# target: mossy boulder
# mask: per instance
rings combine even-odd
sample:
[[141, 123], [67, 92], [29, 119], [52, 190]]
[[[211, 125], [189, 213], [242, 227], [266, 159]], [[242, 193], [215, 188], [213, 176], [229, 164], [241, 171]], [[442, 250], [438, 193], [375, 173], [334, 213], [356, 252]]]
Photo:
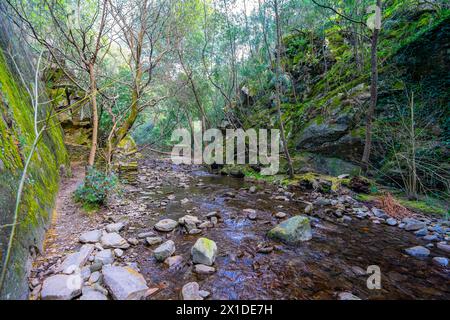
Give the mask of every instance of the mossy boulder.
[[215, 242], [209, 239], [205, 238], [199, 238], [194, 245], [191, 250], [192, 259], [194, 263], [206, 265], [210, 266], [214, 263], [217, 253], [217, 246]]
[[278, 240], [284, 243], [292, 245], [297, 244], [301, 242], [311, 240], [312, 236], [311, 228], [309, 219], [307, 217], [298, 215], [288, 219], [282, 222], [274, 228], [268, 232], [268, 237], [275, 240]]

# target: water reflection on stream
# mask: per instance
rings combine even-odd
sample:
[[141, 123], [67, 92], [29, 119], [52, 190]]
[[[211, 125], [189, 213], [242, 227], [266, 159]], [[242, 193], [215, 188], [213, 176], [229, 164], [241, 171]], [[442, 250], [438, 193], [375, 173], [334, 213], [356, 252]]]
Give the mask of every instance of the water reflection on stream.
[[[450, 280], [449, 271], [432, 265], [431, 258], [421, 260], [404, 255], [401, 251], [408, 247], [425, 243], [410, 233], [385, 225], [376, 225], [367, 220], [354, 219], [347, 225], [336, 222], [319, 220], [313, 223], [313, 240], [291, 247], [268, 241], [265, 233], [277, 223], [274, 213], [281, 211], [294, 215], [302, 212], [303, 208], [299, 203], [271, 200], [272, 190], [254, 194], [238, 190], [249, 186], [244, 180], [209, 174], [203, 171], [192, 171], [194, 178], [189, 184], [189, 188], [180, 188], [175, 184], [158, 189], [164, 192], [151, 198], [166, 198], [169, 192], [177, 197], [157, 216], [148, 216], [147, 230], [151, 230], [154, 223], [163, 218], [177, 219], [186, 214], [186, 210], [196, 208], [192, 213], [205, 221], [204, 215], [215, 210], [219, 211], [222, 218], [217, 226], [203, 231], [202, 235], [215, 241], [219, 250], [215, 265], [217, 272], [211, 275], [198, 275], [192, 272], [190, 249], [199, 235], [186, 235], [176, 230], [170, 237], [176, 244], [176, 255], [183, 255], [183, 264], [171, 270], [165, 264], [156, 262], [152, 255], [152, 248], [139, 247], [138, 252], [140, 269], [153, 287], [163, 288], [150, 299], [178, 299], [181, 288], [186, 282], [197, 281], [202, 289], [211, 292], [211, 299], [335, 299], [335, 292], [349, 291], [363, 299], [450, 299]], [[379, 265], [382, 273], [382, 290], [369, 290], [366, 285], [367, 275], [360, 273], [370, 265]], [[267, 242], [277, 247], [269, 254], [257, 253], [257, 244]], [[242, 211], [245, 207], [257, 209], [257, 221], [250, 221]], [[190, 198], [190, 203], [183, 205], [179, 202], [184, 198]], [[236, 197], [228, 197], [227, 192], [233, 192]], [[436, 255], [435, 249], [431, 249], [432, 256]], [[172, 170], [180, 170], [177, 166]], [[205, 185], [196, 186], [200, 182]]]

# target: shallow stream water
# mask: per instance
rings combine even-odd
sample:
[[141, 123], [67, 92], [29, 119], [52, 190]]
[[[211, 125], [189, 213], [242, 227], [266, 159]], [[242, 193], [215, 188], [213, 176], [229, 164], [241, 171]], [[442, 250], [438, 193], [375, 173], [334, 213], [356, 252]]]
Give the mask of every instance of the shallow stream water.
[[[188, 282], [195, 281], [199, 283], [200, 289], [210, 291], [212, 299], [334, 299], [339, 292], [350, 292], [363, 299], [450, 299], [450, 271], [431, 264], [432, 256], [446, 256], [432, 247], [431, 257], [422, 259], [414, 258], [404, 254], [403, 249], [416, 245], [425, 245], [425, 242], [415, 237], [412, 233], [382, 224], [375, 224], [368, 220], [354, 219], [346, 225], [331, 219], [312, 219], [313, 239], [296, 246], [283, 245], [267, 239], [266, 232], [281, 221], [272, 215], [282, 210], [290, 216], [303, 213], [304, 203], [273, 200], [273, 194], [277, 190], [267, 186], [260, 187], [258, 193], [252, 194], [243, 189], [252, 185], [241, 179], [210, 174], [200, 169], [187, 169], [165, 163], [143, 162], [152, 169], [156, 166], [167, 171], [183, 172], [192, 176], [188, 188], [180, 188], [175, 182], [171, 185], [164, 184], [159, 195], [154, 197], [166, 198], [169, 193], [176, 197], [165, 208], [161, 208], [159, 216], [147, 216], [145, 222], [148, 231], [161, 218], [171, 218], [176, 220], [186, 214], [186, 210], [192, 209], [191, 214], [205, 220], [204, 216], [210, 211], [219, 211], [221, 218], [217, 225], [204, 231], [201, 236], [214, 240], [218, 247], [218, 256], [215, 263], [216, 273], [207, 276], [194, 274], [190, 257], [190, 249], [200, 235], [187, 235], [178, 230], [170, 234], [170, 238], [175, 242], [177, 255], [183, 255], [183, 263], [171, 269], [153, 259], [152, 248], [141, 247], [138, 253], [138, 261], [141, 271], [150, 282], [150, 286], [161, 288], [151, 299], [179, 299], [182, 286]], [[381, 289], [368, 289], [366, 282], [368, 277], [365, 272], [369, 265], [378, 265], [381, 271]], [[273, 246], [274, 250], [269, 254], [257, 253], [257, 246], [262, 243]], [[257, 220], [252, 221], [241, 211], [246, 208], [257, 209]], [[182, 205], [179, 200], [189, 198], [190, 203]], [[146, 188], [145, 183], [137, 181], [138, 188]]]

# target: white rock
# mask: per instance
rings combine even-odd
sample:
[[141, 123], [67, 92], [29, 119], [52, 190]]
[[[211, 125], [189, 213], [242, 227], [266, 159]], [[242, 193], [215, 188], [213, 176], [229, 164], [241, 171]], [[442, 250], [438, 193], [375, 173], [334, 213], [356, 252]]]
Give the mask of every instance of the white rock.
[[116, 300], [139, 300], [143, 298], [147, 290], [149, 289], [143, 276], [132, 268], [128, 267], [104, 266], [102, 270], [105, 285], [109, 290], [112, 297]]
[[81, 294], [81, 290], [83, 282], [82, 278], [79, 274], [71, 275], [66, 275], [59, 274], [50, 277], [44, 280], [41, 295], [42, 300], [69, 300]]
[[342, 292], [338, 294], [338, 300], [361, 300], [360, 298], [356, 296], [349, 292]]
[[95, 255], [94, 262], [98, 262], [104, 265], [111, 264], [114, 262], [114, 255], [111, 249], [106, 249], [99, 252]]
[[178, 222], [174, 220], [170, 219], [164, 219], [155, 224], [154, 228], [159, 231], [165, 232], [169, 232], [176, 228], [176, 227], [178, 224]]
[[121, 231], [124, 227], [125, 225], [121, 222], [116, 223], [108, 224], [106, 227], [107, 232], [111, 233], [116, 232], [117, 232]]
[[79, 300], [107, 300], [107, 298], [105, 295], [98, 291], [94, 290], [89, 290], [81, 296]]
[[94, 230], [82, 234], [79, 239], [80, 242], [85, 243], [95, 243], [99, 241], [102, 235], [102, 231], [100, 230]]
[[118, 257], [122, 257], [124, 252], [122, 249], [114, 249], [114, 255]]
[[77, 268], [81, 268], [87, 261], [89, 257], [92, 253], [95, 247], [91, 244], [86, 244], [81, 247], [79, 251], [68, 255], [65, 259], [64, 261], [57, 270], [57, 272], [62, 272], [68, 274], [70, 274], [74, 272]]
[[189, 282], [183, 286], [181, 293], [183, 301], [184, 300], [203, 300], [199, 293], [199, 286], [197, 282]]
[[146, 240], [147, 244], [151, 246], [152, 245], [154, 245], [159, 244], [163, 242], [163, 239], [160, 237], [147, 237]]
[[101, 237], [101, 243], [104, 248], [117, 248], [126, 249], [130, 246], [127, 241], [123, 238], [117, 233], [107, 233]]

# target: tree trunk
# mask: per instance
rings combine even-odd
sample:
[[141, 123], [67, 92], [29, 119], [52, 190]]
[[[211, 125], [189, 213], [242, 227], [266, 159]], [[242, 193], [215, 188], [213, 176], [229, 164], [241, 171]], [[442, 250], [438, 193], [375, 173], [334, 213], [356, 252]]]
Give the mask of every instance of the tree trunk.
[[125, 137], [134, 124], [136, 120], [139, 113], [139, 103], [140, 95], [139, 88], [141, 84], [142, 78], [142, 74], [141, 67], [140, 62], [136, 69], [136, 75], [135, 82], [133, 87], [132, 98], [130, 109], [130, 113], [127, 118], [123, 123], [117, 133], [113, 146], [115, 148], [120, 141]]
[[280, 123], [280, 132], [283, 145], [283, 149], [288, 163], [288, 173], [291, 180], [294, 176], [294, 172], [292, 162], [288, 148], [287, 141], [285, 136], [284, 127], [284, 123], [282, 118], [281, 105], [280, 94], [281, 96], [280, 80], [281, 58], [281, 31], [278, 10], [278, 2], [279, 1], [275, 0], [274, 3], [277, 37], [277, 45], [276, 68], [276, 103], [279, 121]]
[[[370, 105], [367, 113], [365, 145], [362, 160], [363, 169], [366, 173], [368, 169], [371, 150], [372, 140], [372, 124], [376, 106], [377, 102], [378, 86], [377, 88], [378, 76], [377, 50], [379, 30], [376, 26], [373, 31], [371, 45], [371, 85], [370, 92], [371, 96], [370, 101]], [[377, 6], [381, 8], [381, 0], [377, 0]]]
[[94, 165], [97, 148], [98, 132], [98, 123], [97, 100], [96, 98], [97, 94], [97, 89], [95, 72], [93, 63], [90, 63], [88, 67], [89, 67], [89, 71], [91, 91], [91, 98], [92, 120], [93, 124], [91, 148], [89, 156], [88, 165], [92, 166]]

